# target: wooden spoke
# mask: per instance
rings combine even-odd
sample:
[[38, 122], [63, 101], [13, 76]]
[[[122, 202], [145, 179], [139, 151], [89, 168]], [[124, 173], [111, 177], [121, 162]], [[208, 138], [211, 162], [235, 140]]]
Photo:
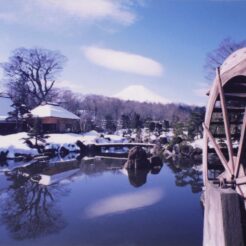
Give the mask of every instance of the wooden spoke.
[[237, 156], [235, 172], [235, 176], [238, 177], [239, 175], [240, 164], [242, 159], [243, 154], [246, 154], [244, 153], [243, 152], [244, 147], [246, 144], [246, 139], [245, 141], [246, 137], [246, 107], [245, 109], [243, 123], [241, 129], [241, 135], [240, 139], [238, 152]]
[[218, 67], [217, 69], [218, 85], [219, 92], [220, 96], [220, 100], [222, 111], [224, 121], [224, 125], [226, 137], [226, 139], [230, 162], [232, 169], [231, 167], [233, 174], [234, 172], [234, 164], [233, 151], [231, 137], [229, 121], [227, 108], [226, 105], [225, 98], [223, 90], [222, 83], [220, 75], [220, 68]]
[[213, 136], [212, 135], [212, 134], [208, 128], [204, 123], [203, 125], [204, 129], [215, 150], [221, 162], [225, 169], [228, 173], [228, 174], [232, 176], [233, 174], [233, 173], [229, 166], [228, 165], [227, 161], [220, 149], [220, 148], [216, 142]]

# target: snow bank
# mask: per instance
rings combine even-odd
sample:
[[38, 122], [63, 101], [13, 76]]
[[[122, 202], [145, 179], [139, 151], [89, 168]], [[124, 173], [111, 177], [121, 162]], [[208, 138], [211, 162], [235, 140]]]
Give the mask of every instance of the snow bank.
[[[65, 147], [67, 149], [71, 152], [80, 150], [76, 143], [78, 140], [84, 143], [85, 145], [99, 143], [119, 143], [124, 142], [127, 140], [121, 136], [111, 135], [106, 135], [103, 137], [95, 131], [92, 131], [87, 133], [83, 134], [63, 133], [65, 134], [47, 134], [48, 138], [46, 140], [45, 149], [55, 149], [59, 150], [61, 147]], [[16, 153], [21, 154], [26, 154], [34, 156], [38, 154], [38, 151], [36, 149], [32, 149], [24, 142], [24, 138], [28, 138], [28, 134], [24, 132], [20, 132], [22, 133], [13, 134], [5, 136], [0, 136], [0, 151], [9, 151], [7, 158], [14, 158]]]
[[15, 153], [31, 155], [35, 155], [39, 153], [38, 152], [36, 149], [32, 149], [27, 146], [28, 145], [23, 142], [26, 141], [22, 138], [26, 138], [28, 137], [27, 133], [23, 132], [20, 133], [3, 136], [0, 135], [0, 152], [3, 151], [9, 151], [8, 155], [6, 156], [9, 158], [13, 158], [15, 157]]
[[75, 151], [79, 150], [79, 148], [76, 144], [76, 143], [78, 140], [83, 141], [83, 139], [82, 135], [78, 134], [69, 133], [65, 133], [63, 134], [50, 134], [46, 135], [49, 136], [46, 141], [47, 142], [45, 148], [46, 149], [59, 149], [62, 147], [64, 147], [70, 151]]
[[193, 140], [195, 141], [191, 143], [191, 146], [194, 148], [198, 148], [203, 149], [203, 139], [202, 138], [200, 139]]

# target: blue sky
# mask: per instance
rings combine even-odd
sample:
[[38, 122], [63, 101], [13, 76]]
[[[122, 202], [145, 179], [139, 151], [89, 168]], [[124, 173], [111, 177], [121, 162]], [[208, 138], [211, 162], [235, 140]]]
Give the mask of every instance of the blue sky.
[[200, 105], [206, 103], [206, 97], [202, 96], [211, 82], [205, 80], [203, 67], [207, 53], [217, 47], [224, 38], [230, 37], [236, 41], [240, 41], [246, 37], [245, 21], [246, 1], [205, 0], [86, 0], [0, 0], [0, 62], [7, 60], [12, 50], [19, 47], [40, 47], [58, 50], [67, 57], [68, 61], [56, 85], [62, 87], [68, 87], [77, 92], [101, 94], [109, 96], [113, 96], [123, 89], [131, 85], [142, 85], [172, 102], [181, 102]]

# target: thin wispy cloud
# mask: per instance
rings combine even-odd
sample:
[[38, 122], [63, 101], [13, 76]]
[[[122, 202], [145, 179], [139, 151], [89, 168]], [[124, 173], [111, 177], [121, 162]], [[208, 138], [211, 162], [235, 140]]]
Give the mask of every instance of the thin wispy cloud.
[[104, 67], [108, 69], [124, 72], [150, 76], [161, 76], [163, 73], [163, 66], [158, 62], [152, 59], [136, 54], [120, 51], [109, 49], [100, 48], [95, 46], [91, 46], [87, 47], [82, 47], [81, 49], [87, 59], [91, 62], [97, 65]]
[[135, 10], [137, 6], [143, 7], [143, 4], [137, 0], [95, 0], [91, 1], [85, 0], [76, 0], [71, 1], [65, 0], [26, 0], [24, 1], [12, 0], [11, 3], [7, 0], [2, 0], [5, 7], [0, 13], [0, 20], [11, 22], [18, 20], [19, 23], [44, 26], [47, 24], [59, 25], [58, 24], [68, 20], [74, 21], [74, 20], [83, 22], [86, 21], [97, 22], [106, 21], [110, 23], [115, 23], [127, 26], [133, 24], [138, 19]]
[[136, 15], [130, 8], [130, 4], [128, 4], [128, 1], [124, 1], [102, 0], [95, 0], [91, 1], [83, 0], [72, 1], [62, 0], [38, 0], [39, 4], [45, 6], [49, 8], [53, 8], [65, 12], [63, 13], [78, 17], [82, 19], [100, 20], [105, 19], [110, 19], [126, 25], [132, 24], [136, 19]]

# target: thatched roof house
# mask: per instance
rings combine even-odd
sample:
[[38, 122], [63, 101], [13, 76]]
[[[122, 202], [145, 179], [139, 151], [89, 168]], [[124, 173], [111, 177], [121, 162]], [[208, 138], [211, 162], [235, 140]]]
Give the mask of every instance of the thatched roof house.
[[75, 132], [79, 131], [79, 122], [80, 118], [76, 115], [71, 112], [70, 112], [57, 104], [51, 103], [46, 103], [40, 105], [32, 110], [31, 109], [31, 113], [33, 117], [39, 117], [42, 121], [43, 126], [43, 130], [46, 132]]

